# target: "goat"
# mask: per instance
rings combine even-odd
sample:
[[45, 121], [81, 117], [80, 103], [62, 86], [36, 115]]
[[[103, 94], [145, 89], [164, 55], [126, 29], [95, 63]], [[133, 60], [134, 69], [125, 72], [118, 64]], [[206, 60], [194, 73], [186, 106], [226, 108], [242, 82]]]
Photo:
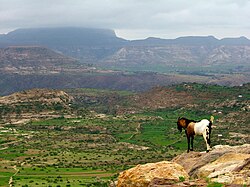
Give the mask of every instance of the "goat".
[[[184, 118], [180, 118], [179, 116], [177, 123], [177, 128], [180, 132], [181, 133], [183, 128], [185, 131], [188, 143], [188, 148], [187, 152], [192, 151], [193, 151], [193, 140], [195, 135], [203, 135], [203, 137], [206, 143], [207, 148], [206, 152], [209, 152], [210, 148], [211, 141], [210, 139], [212, 127], [212, 124], [214, 120], [214, 118], [212, 115], [210, 119], [211, 120], [203, 119], [200, 121], [189, 120], [189, 119], [182, 117]], [[191, 150], [190, 147], [190, 138], [191, 140]]]

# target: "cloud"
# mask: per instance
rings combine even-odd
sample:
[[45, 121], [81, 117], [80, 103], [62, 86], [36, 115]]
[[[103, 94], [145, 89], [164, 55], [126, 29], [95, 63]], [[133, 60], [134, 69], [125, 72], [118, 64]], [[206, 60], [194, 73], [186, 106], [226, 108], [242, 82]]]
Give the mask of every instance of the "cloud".
[[247, 0], [212, 0], [208, 1], [204, 0], [148, 0], [41, 0], [0, 0], [0, 23], [1, 25], [0, 32], [4, 32], [16, 29], [16, 28], [39, 27], [73, 26], [86, 27], [109, 28], [115, 29], [117, 33], [128, 38], [143, 38], [148, 36], [167, 37], [177, 37], [177, 34], [186, 35], [214, 35], [218, 37], [229, 36], [239, 36], [243, 35], [250, 37], [249, 31], [250, 25], [248, 20], [250, 16], [250, 2]]

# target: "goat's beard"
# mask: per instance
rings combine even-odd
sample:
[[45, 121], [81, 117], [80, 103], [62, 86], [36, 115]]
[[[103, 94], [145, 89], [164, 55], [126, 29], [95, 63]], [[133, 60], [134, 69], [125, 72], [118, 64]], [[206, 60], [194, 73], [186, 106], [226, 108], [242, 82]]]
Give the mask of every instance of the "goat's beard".
[[182, 127], [178, 126], [177, 127], [180, 133], [182, 132]]

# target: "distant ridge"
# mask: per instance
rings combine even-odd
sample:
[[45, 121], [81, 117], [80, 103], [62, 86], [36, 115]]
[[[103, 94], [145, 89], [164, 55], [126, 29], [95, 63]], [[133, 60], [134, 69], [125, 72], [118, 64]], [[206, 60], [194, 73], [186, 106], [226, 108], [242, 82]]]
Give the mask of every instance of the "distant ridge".
[[125, 42], [125, 40], [118, 38], [113, 30], [109, 29], [100, 29], [88, 28], [66, 27], [60, 28], [32, 28], [18, 29], [8, 33], [0, 36], [0, 42], [4, 43], [7, 45], [43, 45], [47, 46], [70, 45], [84, 45], [88, 46], [99, 45], [113, 45]]
[[175, 39], [163, 39], [159, 38], [151, 37], [141, 40], [135, 40], [131, 41], [132, 44], [137, 45], [190, 45], [194, 46], [201, 45], [209, 46], [218, 45], [250, 45], [250, 40], [245, 37], [233, 38], [224, 38], [219, 40], [213, 36], [182, 36], [184, 37], [179, 37]]
[[248, 45], [250, 44], [250, 40], [247, 38], [243, 36], [242, 36], [238, 38], [224, 38], [220, 40], [221, 43], [225, 45]]
[[117, 37], [113, 29], [108, 29], [86, 28], [78, 27], [60, 27], [56, 28], [23, 28], [12, 31], [6, 34], [0, 34], [0, 46], [17, 45], [33, 45], [56, 46], [62, 45], [65, 46], [73, 46], [77, 45], [84, 46], [93, 46], [97, 45], [108, 46], [113, 45], [111, 46], [138, 45], [190, 45], [250, 45], [250, 40], [243, 36], [236, 38], [224, 38], [219, 40], [213, 36], [185, 36], [179, 37], [175, 39], [165, 39], [150, 37], [140, 40], [131, 40], [131, 41]]
[[[144, 90], [154, 85], [162, 85], [178, 83], [183, 81], [188, 82], [210, 82], [222, 85], [228, 85], [233, 86], [249, 82], [250, 78], [250, 40], [245, 37], [217, 39], [213, 36], [185, 36], [174, 39], [164, 39], [152, 37], [142, 40], [127, 40], [117, 37], [113, 29], [80, 28], [74, 27], [62, 27], [60, 28], [34, 28], [18, 29], [7, 34], [0, 35], [0, 95], [10, 93], [21, 89], [34, 88], [73, 88], [77, 87], [100, 88], [105, 88], [127, 90]], [[172, 78], [164, 75], [181, 75]]]

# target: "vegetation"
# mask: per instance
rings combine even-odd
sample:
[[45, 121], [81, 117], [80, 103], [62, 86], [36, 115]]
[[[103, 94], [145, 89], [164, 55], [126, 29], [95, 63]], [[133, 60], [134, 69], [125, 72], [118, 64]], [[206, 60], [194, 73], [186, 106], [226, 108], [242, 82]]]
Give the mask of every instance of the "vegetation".
[[[197, 120], [204, 118], [210, 118], [210, 115], [214, 115], [216, 128], [212, 130], [212, 146], [218, 144], [236, 144], [249, 143], [249, 119], [247, 113], [249, 109], [249, 84], [242, 87], [234, 87], [230, 88], [212, 85], [190, 84], [184, 84], [166, 88], [156, 89], [146, 94], [140, 94], [87, 89], [67, 90], [75, 98], [74, 102], [61, 103], [60, 107], [52, 105], [43, 108], [34, 106], [43, 106], [38, 102], [31, 104], [30, 109], [34, 114], [54, 111], [61, 115], [38, 120], [34, 118], [27, 123], [13, 123], [14, 119], [19, 120], [26, 114], [30, 112], [25, 105], [18, 105], [18, 110], [8, 105], [0, 105], [3, 123], [0, 127], [0, 186], [7, 186], [12, 175], [13, 186], [106, 186], [117, 178], [119, 172], [139, 164], [168, 160], [185, 151], [187, 146], [185, 134], [180, 134], [176, 127], [176, 121], [179, 116], [183, 116]], [[171, 105], [166, 103], [159, 108], [157, 100], [169, 98], [161, 94], [158, 99], [156, 92], [166, 92], [171, 90], [177, 98], [179, 93], [184, 93], [190, 98], [190, 102], [185, 105], [178, 103]], [[206, 146], [202, 138], [196, 136], [194, 146], [196, 151], [204, 151]], [[135, 98], [145, 100], [145, 96], [150, 103], [134, 102]], [[235, 130], [237, 126], [237, 137]], [[69, 103], [71, 108], [67, 108]], [[155, 99], [150, 100], [151, 96]]]

